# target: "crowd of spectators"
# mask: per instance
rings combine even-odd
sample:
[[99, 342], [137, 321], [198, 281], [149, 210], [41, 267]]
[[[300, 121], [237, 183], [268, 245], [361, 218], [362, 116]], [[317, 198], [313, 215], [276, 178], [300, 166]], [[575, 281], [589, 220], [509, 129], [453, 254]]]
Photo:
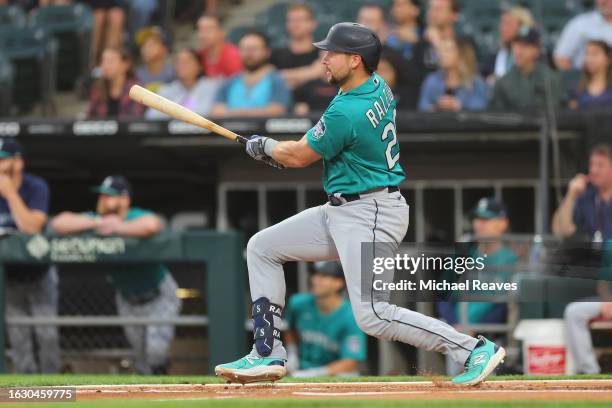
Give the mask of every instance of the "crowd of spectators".
[[[545, 105], [573, 109], [586, 109], [612, 105], [611, 65], [612, 23], [612, 0], [595, 0], [594, 9], [577, 15], [566, 24], [554, 46], [548, 46], [540, 26], [529, 9], [520, 2], [500, 3], [498, 46], [485, 50], [474, 37], [464, 35], [461, 2], [457, 0], [393, 0], [387, 9], [378, 3], [366, 3], [356, 10], [357, 22], [369, 27], [379, 36], [383, 45], [382, 56], [378, 71], [392, 89], [398, 101], [398, 109], [430, 112], [495, 110], [502, 111], [534, 110]], [[325, 82], [319, 51], [312, 45], [318, 25], [315, 11], [306, 1], [288, 5], [285, 17], [286, 47], [272, 48], [270, 39], [257, 30], [248, 30], [234, 45], [227, 39], [224, 21], [216, 14], [204, 14], [196, 21], [197, 45], [193, 50], [173, 46], [169, 34], [159, 27], [150, 25], [152, 15], [158, 4], [158, 0], [87, 0], [94, 13], [92, 52], [98, 78], [92, 89], [87, 117], [137, 117], [162, 118], [156, 112], [144, 113], [125, 99], [125, 92], [132, 83], [139, 83], [201, 113], [216, 116], [269, 116], [289, 114], [301, 115], [323, 110], [338, 91]], [[0, 4], [19, 3], [27, 9], [39, 5], [70, 3], [74, 0], [0, 0]], [[139, 66], [134, 68], [129, 50], [139, 48]], [[198, 56], [199, 67], [195, 68], [193, 56]]]

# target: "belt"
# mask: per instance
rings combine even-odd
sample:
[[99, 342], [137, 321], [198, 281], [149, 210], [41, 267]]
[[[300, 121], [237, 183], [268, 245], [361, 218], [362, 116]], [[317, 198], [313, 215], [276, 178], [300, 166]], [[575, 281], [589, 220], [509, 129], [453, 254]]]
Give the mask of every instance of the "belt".
[[375, 189], [359, 193], [348, 194], [344, 193], [337, 195], [332, 194], [328, 195], [328, 199], [331, 206], [339, 206], [349, 202], [355, 201], [361, 199], [361, 195], [370, 194], [370, 193], [386, 191], [387, 189], [388, 193], [399, 192], [399, 187], [395, 186], [389, 186], [379, 189]]
[[123, 295], [123, 298], [129, 303], [134, 306], [138, 305], [142, 305], [150, 302], [154, 300], [161, 295], [161, 291], [160, 291], [159, 287], [156, 288], [141, 294], [135, 295]]

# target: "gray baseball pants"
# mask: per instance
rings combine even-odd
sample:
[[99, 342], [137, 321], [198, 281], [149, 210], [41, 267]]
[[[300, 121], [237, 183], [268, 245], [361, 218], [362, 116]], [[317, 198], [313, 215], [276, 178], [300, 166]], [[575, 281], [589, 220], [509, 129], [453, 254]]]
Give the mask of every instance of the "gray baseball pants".
[[601, 370], [596, 357], [591, 336], [588, 325], [590, 320], [597, 317], [601, 314], [601, 302], [594, 298], [590, 302], [588, 298], [583, 301], [570, 303], [566, 308], [564, 312], [564, 317], [566, 328], [566, 334], [569, 350], [574, 359], [577, 372], [581, 374], [599, 374]]
[[[11, 344], [11, 354], [15, 372], [20, 373], [58, 373], [61, 368], [61, 361], [59, 337], [59, 331], [57, 327], [44, 325], [38, 326], [16, 326], [8, 325], [7, 330], [8, 337]], [[59, 296], [58, 285], [59, 281], [57, 271], [53, 265], [49, 269], [41, 279], [28, 282], [7, 282], [6, 293], [6, 317], [57, 317]], [[38, 363], [35, 354], [34, 338], [38, 347]]]
[[[361, 195], [361, 199], [333, 207], [329, 203], [311, 208], [257, 233], [249, 241], [247, 248], [247, 258], [251, 296], [253, 301], [265, 296], [272, 302], [284, 307], [286, 290], [282, 264], [288, 261], [309, 261], [340, 260], [344, 271], [348, 293], [356, 322], [365, 333], [384, 340], [395, 340], [428, 350], [440, 352], [449, 356], [462, 365], [477, 344], [477, 339], [458, 332], [447, 324], [431, 317], [394, 305], [376, 296], [362, 296], [362, 288], [372, 288], [371, 276], [366, 277], [369, 281], [362, 286], [361, 259], [362, 243], [382, 242], [387, 243], [376, 256], [394, 256], [408, 228], [409, 218], [408, 205], [400, 192], [390, 193], [385, 189], [381, 191]], [[276, 339], [271, 357], [286, 358], [286, 351]]]
[[[124, 326], [124, 332], [135, 354], [135, 365], [138, 372], [142, 374], [151, 374], [151, 367], [163, 365], [168, 362], [168, 355], [171, 343], [174, 336], [174, 325], [151, 325], [149, 326]], [[116, 299], [119, 316], [167, 319], [176, 318], [179, 314], [182, 302], [176, 295], [177, 284], [169, 272], [159, 285], [160, 295], [151, 301], [140, 305], [134, 305], [129, 302], [118, 291]]]

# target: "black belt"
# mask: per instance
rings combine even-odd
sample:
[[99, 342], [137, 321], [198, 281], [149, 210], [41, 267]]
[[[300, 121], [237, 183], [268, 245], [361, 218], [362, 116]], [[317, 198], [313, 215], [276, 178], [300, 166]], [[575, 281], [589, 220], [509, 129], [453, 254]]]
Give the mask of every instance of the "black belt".
[[133, 306], [142, 305], [150, 302], [158, 298], [161, 294], [159, 287], [156, 288], [141, 294], [133, 295], [122, 295], [125, 300]]
[[376, 189], [360, 193], [349, 194], [343, 193], [338, 196], [332, 194], [328, 195], [328, 199], [331, 206], [339, 206], [349, 202], [355, 201], [361, 199], [361, 194], [366, 194], [383, 191], [385, 189], [389, 192], [387, 193], [399, 192], [399, 187], [395, 186], [390, 186], [380, 189]]

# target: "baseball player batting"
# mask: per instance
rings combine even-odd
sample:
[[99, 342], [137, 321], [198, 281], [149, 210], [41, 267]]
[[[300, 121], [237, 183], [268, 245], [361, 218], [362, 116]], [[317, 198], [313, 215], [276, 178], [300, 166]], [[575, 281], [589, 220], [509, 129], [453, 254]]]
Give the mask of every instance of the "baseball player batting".
[[400, 164], [395, 124], [396, 106], [392, 92], [375, 70], [379, 61], [382, 46], [376, 34], [364, 26], [354, 23], [340, 23], [333, 26], [324, 40], [313, 45], [326, 52], [322, 59], [328, 81], [341, 88], [317, 124], [298, 141], [277, 141], [269, 137], [252, 136], [246, 144], [246, 152], [255, 159], [276, 167], [302, 168], [323, 158], [323, 183], [330, 202], [302, 212], [254, 235], [247, 244], [247, 258], [254, 325], [254, 346], [248, 355], [234, 362], [218, 365], [215, 369], [216, 374], [231, 382], [275, 381], [285, 376], [287, 354], [282, 342], [279, 327], [286, 291], [282, 265], [288, 261], [309, 261], [340, 260], [343, 267], [352, 310], [358, 325], [365, 333], [381, 339], [399, 341], [418, 347], [446, 354], [465, 367], [465, 371], [452, 380], [455, 384], [474, 385], [483, 381], [505, 359], [504, 349], [483, 337], [475, 338], [459, 332], [441, 321], [373, 297], [366, 302], [362, 296], [361, 267], [361, 244], [367, 242], [391, 243], [392, 250], [396, 251], [407, 230], [409, 222], [409, 209], [397, 186], [406, 178]]

